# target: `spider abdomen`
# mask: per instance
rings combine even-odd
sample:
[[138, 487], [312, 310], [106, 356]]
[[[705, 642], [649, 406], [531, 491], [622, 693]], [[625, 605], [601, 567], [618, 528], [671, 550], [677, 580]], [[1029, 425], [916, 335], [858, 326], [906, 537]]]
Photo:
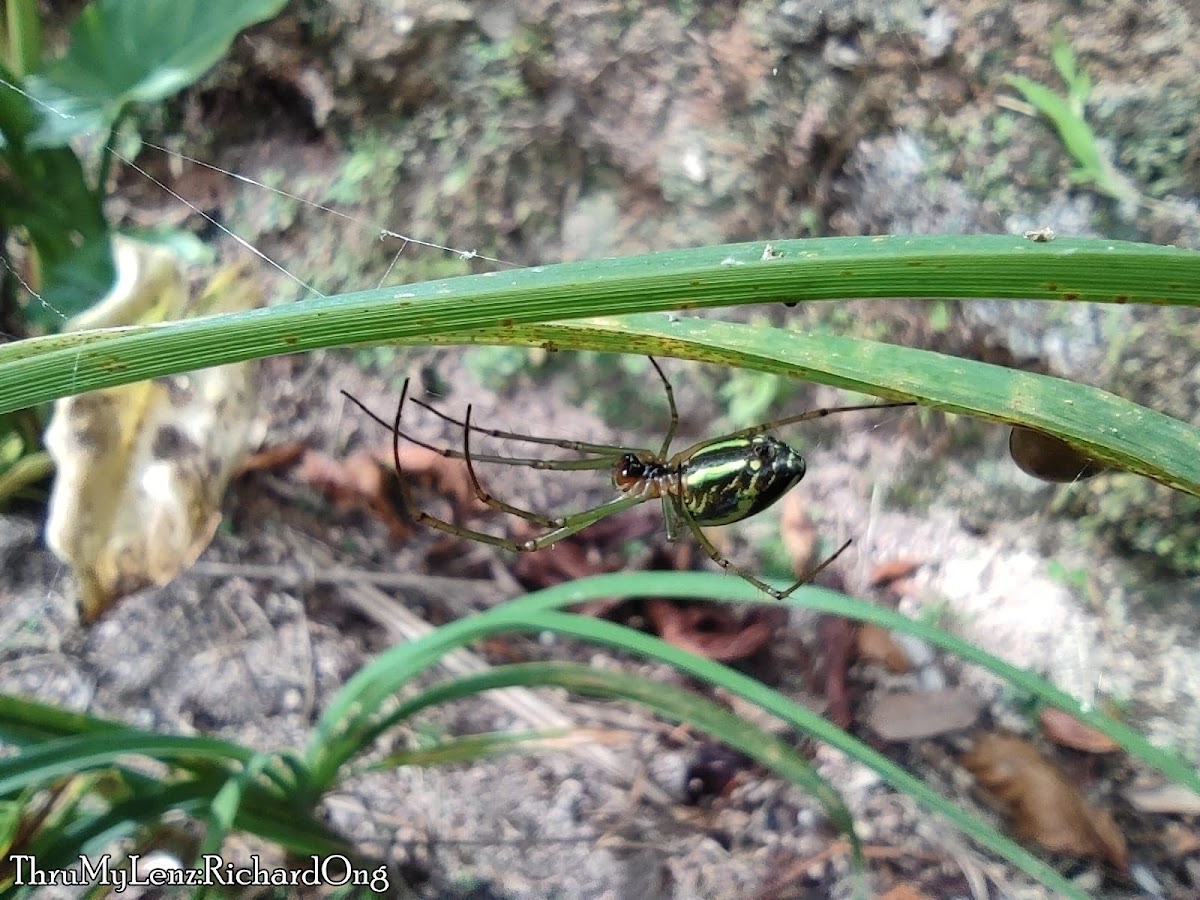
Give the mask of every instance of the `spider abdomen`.
[[772, 505], [803, 478], [807, 467], [803, 457], [788, 445], [770, 435], [758, 435], [751, 438], [737, 438], [705, 445], [679, 463], [679, 477], [682, 488], [682, 502], [697, 524], [711, 526], [730, 524], [757, 514]]

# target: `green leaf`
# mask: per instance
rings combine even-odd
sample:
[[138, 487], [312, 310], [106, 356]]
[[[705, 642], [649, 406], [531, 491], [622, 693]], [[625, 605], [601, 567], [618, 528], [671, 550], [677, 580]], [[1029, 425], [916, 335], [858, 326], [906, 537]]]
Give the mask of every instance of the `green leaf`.
[[185, 736], [161, 735], [125, 728], [58, 739], [26, 749], [20, 756], [0, 760], [0, 795], [40, 784], [50, 779], [91, 769], [108, 767], [124, 756], [132, 754], [152, 757], [161, 760], [195, 759], [219, 763], [237, 762], [245, 764], [254, 756], [253, 752], [236, 745], [214, 739]]
[[0, 184], [0, 229], [24, 228], [37, 251], [41, 274], [40, 299], [30, 299], [23, 315], [30, 324], [43, 331], [58, 330], [65, 320], [94, 304], [110, 289], [115, 277], [108, 226], [98, 196], [88, 187], [80, 161], [70, 148], [23, 150], [12, 144], [0, 154], [7, 170]]
[[105, 133], [128, 103], [136, 102], [158, 102], [195, 81], [225, 54], [232, 40], [244, 28], [276, 16], [287, 0], [95, 0], [85, 8], [71, 28], [71, 43], [66, 53], [28, 81], [29, 92], [53, 111], [30, 139], [41, 146], [60, 146], [78, 133]]
[[0, 151], [12, 145], [20, 146], [39, 121], [39, 116], [28, 97], [15, 87], [20, 81], [7, 67], [0, 65], [0, 77], [4, 82], [0, 87]]

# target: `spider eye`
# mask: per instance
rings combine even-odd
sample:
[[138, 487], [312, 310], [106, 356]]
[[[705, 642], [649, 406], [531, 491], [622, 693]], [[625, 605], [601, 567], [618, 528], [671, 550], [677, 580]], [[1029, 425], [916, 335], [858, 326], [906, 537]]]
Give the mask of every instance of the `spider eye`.
[[634, 479], [641, 477], [644, 474], [645, 468], [644, 464], [633, 454], [623, 454], [618, 463], [617, 468], [619, 475], [625, 478]]
[[766, 460], [771, 454], [771, 449], [764, 441], [754, 444], [753, 451], [757, 457]]

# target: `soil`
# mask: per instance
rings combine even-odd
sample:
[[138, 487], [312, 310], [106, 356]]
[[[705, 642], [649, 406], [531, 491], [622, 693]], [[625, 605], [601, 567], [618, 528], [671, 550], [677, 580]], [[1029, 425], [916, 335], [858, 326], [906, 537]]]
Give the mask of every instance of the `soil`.
[[[497, 263], [380, 237], [381, 227], [518, 265], [780, 236], [909, 232], [1019, 232], [1035, 228], [1200, 247], [1200, 140], [1196, 61], [1200, 51], [1200, 8], [1185, 0], [1115, 0], [1098, 7], [1042, 0], [1005, 7], [976, 0], [662, 4], [339, 0], [303, 5], [240, 38], [231, 57], [164, 113], [153, 142], [342, 211], [346, 220], [206, 169], [147, 153], [154, 174], [280, 265], [259, 275], [275, 301], [497, 267]], [[400, 543], [374, 518], [341, 510], [285, 474], [255, 472], [230, 487], [222, 528], [195, 568], [164, 589], [130, 595], [90, 628], [79, 624], [71, 577], [41, 544], [38, 512], [0, 517], [0, 685], [13, 692], [166, 731], [215, 733], [259, 749], [303, 748], [313, 722], [346, 679], [377, 653], [417, 629], [493, 605], [522, 591], [511, 554], [422, 532]], [[915, 571], [889, 599], [1094, 703], [1113, 702], [1148, 737], [1200, 762], [1200, 540], [1166, 560], [1138, 545], [1148, 520], [1123, 511], [1119, 527], [1101, 514], [1101, 499], [1126, 496], [1132, 476], [1104, 475], [1087, 485], [1051, 487], [1022, 474], [1006, 456], [1007, 433], [935, 415], [896, 411], [802, 429], [809, 474], [797, 492], [824, 543], [857, 542], [836, 564], [836, 579], [863, 596], [880, 564], [911, 561]], [[388, 861], [419, 897], [592, 898], [851, 897], [848, 858], [814, 800], [739, 762], [730, 786], [692, 803], [695, 767], [714, 753], [701, 736], [634, 709], [543, 694], [536, 713], [628, 734], [612, 749], [513, 757], [463, 768], [409, 768], [354, 777], [324, 802], [323, 815], [371, 857]], [[647, 371], [609, 359], [490, 350], [368, 348], [264, 360], [259, 375], [268, 446], [295, 440], [332, 454], [388, 444], [375, 425], [343, 408], [339, 388], [387, 411], [405, 374], [420, 378], [422, 395], [495, 428], [641, 446], [660, 440], [667, 411]], [[819, 327], [1034, 368], [1103, 386], [1196, 422], [1200, 385], [1195, 314], [1153, 309], [1062, 310], [1047, 304], [909, 302], [741, 313], [793, 327]], [[820, 771], [841, 790], [871, 851], [871, 887], [890, 896], [1044, 898], [1046, 892], [835, 752], [812, 746]], [[1120, 759], [1051, 751], [1117, 819], [1131, 846], [1127, 875], [1087, 859], [1054, 858], [1094, 897], [1200, 896], [1200, 824], [1195, 814], [1138, 812], [1121, 798], [1140, 768]], [[1047, 122], [1021, 114], [1003, 77], [1017, 72], [1060, 89], [1049, 53], [1059, 27], [1094, 83], [1088, 118], [1113, 162], [1137, 186], [1142, 202], [1124, 205], [1071, 182], [1071, 159]], [[837, 396], [667, 361], [682, 418], [676, 446]], [[850, 670], [855, 714], [887, 689], [967, 686], [992, 723], [1031, 732], [1005, 687], [950, 659], [933, 659], [920, 673], [898, 676], [866, 663]], [[822, 709], [822, 622], [797, 613], [748, 666], [775, 687]], [[608, 498], [606, 475], [489, 470], [489, 490], [554, 515]], [[957, 759], [964, 734], [886, 744], [852, 726], [964, 805], [979, 802]], [[684, 684], [676, 673], [563, 640], [516, 639], [476, 650], [485, 659], [572, 659]], [[483, 699], [436, 711], [422, 725], [442, 735], [531, 726], [530, 713]], [[113, 210], [132, 223], [195, 222], [151, 183], [122, 172]], [[774, 513], [733, 528], [721, 547], [751, 572], [769, 564], [780, 521]], [[1187, 521], [1186, 499], [1154, 494], [1138, 503], [1152, 522]], [[412, 425], [428, 441], [454, 447], [455, 428], [423, 414]], [[652, 527], [641, 558], [680, 564]], [[200, 226], [229, 259], [242, 252], [217, 230]], [[273, 852], [240, 838], [227, 855]]]

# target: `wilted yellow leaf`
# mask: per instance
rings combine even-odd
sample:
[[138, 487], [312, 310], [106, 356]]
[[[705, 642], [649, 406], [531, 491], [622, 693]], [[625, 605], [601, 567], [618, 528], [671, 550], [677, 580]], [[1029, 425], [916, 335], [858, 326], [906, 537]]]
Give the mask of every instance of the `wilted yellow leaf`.
[[[124, 595], [148, 586], [165, 584], [192, 563], [208, 544], [220, 520], [220, 500], [230, 476], [261, 437], [255, 421], [254, 363], [243, 363], [59, 399], [44, 440], [58, 467], [47, 525], [47, 541], [52, 550], [73, 568], [79, 584], [82, 617], [90, 621]], [[256, 307], [260, 301], [254, 285], [232, 270], [219, 274], [194, 303], [189, 303], [183, 273], [177, 259], [166, 249], [119, 239], [115, 248], [119, 279], [107, 299], [69, 322], [68, 330], [179, 319], [202, 312], [229, 312]]]

